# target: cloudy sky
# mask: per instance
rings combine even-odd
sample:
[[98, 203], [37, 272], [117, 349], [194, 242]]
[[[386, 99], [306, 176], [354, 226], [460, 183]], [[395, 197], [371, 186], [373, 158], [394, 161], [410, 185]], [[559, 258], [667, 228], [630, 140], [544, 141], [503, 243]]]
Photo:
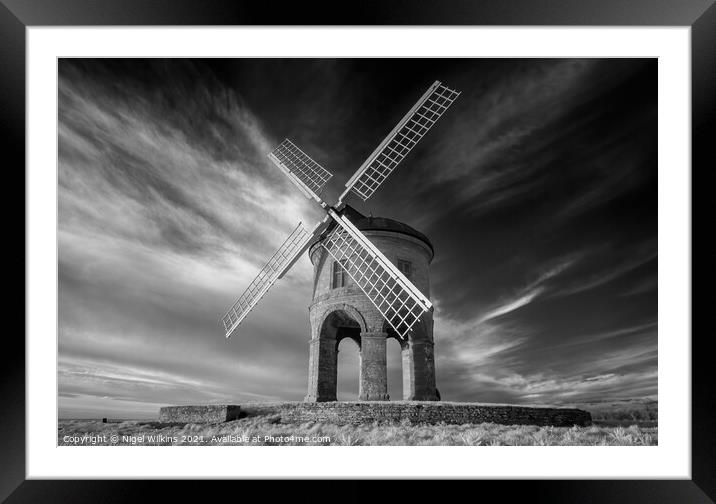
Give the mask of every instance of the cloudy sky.
[[[59, 173], [58, 177], [59, 323], [58, 345], [59, 417], [153, 417], [162, 405], [304, 398], [307, 382], [311, 265], [306, 255], [267, 295], [230, 340], [225, 339], [218, 320], [300, 219], [308, 228], [323, 215], [265, 157], [286, 136], [335, 175], [323, 195], [333, 202], [350, 176], [434, 79], [463, 92], [459, 99], [368, 202], [349, 201], [357, 210], [406, 222], [431, 237], [436, 253], [432, 268], [437, 383], [443, 400], [560, 404], [657, 396], [657, 60], [478, 59], [334, 60], [221, 60], [59, 60]], [[339, 399], [357, 397], [358, 354], [351, 340], [343, 341], [339, 353]], [[402, 398], [398, 343], [389, 339], [389, 391], [392, 398]]]

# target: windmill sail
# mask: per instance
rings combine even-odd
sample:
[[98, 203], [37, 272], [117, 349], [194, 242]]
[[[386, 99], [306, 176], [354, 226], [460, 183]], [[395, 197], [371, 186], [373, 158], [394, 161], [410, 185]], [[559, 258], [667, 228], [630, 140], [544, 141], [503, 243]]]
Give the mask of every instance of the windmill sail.
[[319, 196], [318, 196], [325, 185], [333, 175], [311, 158], [288, 139], [285, 139], [282, 143], [277, 146], [268, 156], [274, 164], [280, 168], [303, 193], [306, 197], [315, 199], [318, 203], [323, 203]]
[[275, 254], [269, 260], [243, 293], [222, 318], [227, 338], [230, 336], [250, 311], [266, 293], [276, 280], [281, 278], [307, 248], [314, 233], [309, 232], [299, 223]]
[[368, 158], [346, 184], [346, 190], [341, 196], [340, 200], [351, 191], [365, 201], [369, 198], [442, 115], [459, 95], [459, 92], [442, 85], [439, 81], [435, 81]]
[[328, 235], [323, 242], [323, 246], [330, 255], [343, 266], [348, 274], [398, 334], [403, 339], [424, 313], [432, 309], [432, 304], [348, 219], [330, 210], [330, 214], [338, 224]]
[[[394, 329], [403, 339], [424, 313], [433, 309], [430, 301], [344, 216], [338, 215], [334, 209], [321, 200], [319, 194], [333, 175], [286, 138], [268, 156], [309, 199], [314, 198], [328, 214], [309, 233], [299, 224], [224, 316], [222, 322], [228, 338], [275, 282], [283, 276], [309, 246], [312, 238], [318, 236], [332, 217], [338, 225], [322, 240], [322, 245], [334, 259], [345, 265], [345, 270]], [[335, 206], [339, 208], [345, 196], [352, 191], [364, 200], [368, 199], [460, 94], [436, 81], [424, 94], [362, 165], [349, 181]]]

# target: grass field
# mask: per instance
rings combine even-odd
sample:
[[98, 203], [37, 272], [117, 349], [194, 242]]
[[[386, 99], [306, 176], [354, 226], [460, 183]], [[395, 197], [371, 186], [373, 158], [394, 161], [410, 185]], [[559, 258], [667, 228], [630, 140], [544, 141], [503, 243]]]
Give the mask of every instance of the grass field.
[[430, 445], [448, 446], [453, 445], [487, 446], [580, 445], [647, 446], [658, 445], [658, 403], [654, 400], [626, 400], [613, 402], [584, 403], [567, 405], [590, 411], [594, 425], [586, 427], [548, 427], [492, 424], [440, 425], [382, 424], [375, 423], [357, 426], [341, 426], [312, 422], [297, 424], [281, 423], [278, 416], [255, 416], [224, 423], [208, 424], [168, 424], [151, 421], [127, 420], [104, 423], [100, 420], [60, 420], [58, 427], [58, 445], [318, 445], [377, 445], [381, 446]]
[[658, 438], [657, 427], [592, 425], [588, 427], [570, 427], [507, 426], [494, 424], [444, 425], [372, 424], [357, 426], [339, 426], [319, 423], [285, 424], [277, 423], [278, 419], [270, 417], [250, 417], [230, 422], [214, 424], [163, 424], [145, 421], [127, 421], [106, 423], [96, 420], [61, 420], [58, 430], [58, 445], [357, 445], [391, 445], [395, 446], [414, 445], [468, 445], [472, 446], [527, 445], [656, 445]]

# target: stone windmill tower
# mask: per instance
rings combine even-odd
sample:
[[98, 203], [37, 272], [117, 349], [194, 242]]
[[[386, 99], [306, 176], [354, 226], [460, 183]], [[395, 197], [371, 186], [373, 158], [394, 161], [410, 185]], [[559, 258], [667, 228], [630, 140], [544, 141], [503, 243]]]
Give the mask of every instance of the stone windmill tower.
[[[437, 400], [434, 364], [433, 321], [432, 312], [427, 312], [405, 337], [401, 337], [347, 273], [345, 267], [326, 252], [320, 237], [313, 240], [309, 248], [309, 256], [314, 267], [313, 288], [313, 299], [309, 309], [311, 330], [308, 392], [305, 401], [336, 401], [338, 349], [339, 342], [345, 338], [352, 338], [360, 347], [360, 372], [359, 399], [364, 400], [388, 400], [386, 346], [387, 338], [395, 338], [401, 345], [404, 400]], [[364, 216], [347, 204], [340, 213], [345, 216], [427, 297], [430, 291], [429, 265], [434, 255], [433, 246], [426, 236], [406, 224], [390, 219]]]
[[314, 297], [310, 308], [311, 330], [308, 401], [336, 401], [337, 344], [344, 337], [354, 338], [361, 348], [360, 395], [361, 400], [388, 400], [386, 372], [386, 338], [395, 337], [402, 347], [404, 398], [414, 400], [437, 400], [434, 369], [432, 304], [429, 299], [429, 264], [433, 256], [432, 246], [426, 237], [406, 224], [384, 218], [367, 218], [343, 202], [351, 195], [367, 200], [447, 110], [460, 93], [435, 81], [366, 160], [346, 184], [346, 188], [332, 207], [318, 196], [333, 175], [287, 139], [268, 155], [271, 160], [307, 198], [315, 200], [327, 213], [309, 232], [299, 224], [222, 318], [227, 339], [269, 289], [307, 250], [314, 265]]

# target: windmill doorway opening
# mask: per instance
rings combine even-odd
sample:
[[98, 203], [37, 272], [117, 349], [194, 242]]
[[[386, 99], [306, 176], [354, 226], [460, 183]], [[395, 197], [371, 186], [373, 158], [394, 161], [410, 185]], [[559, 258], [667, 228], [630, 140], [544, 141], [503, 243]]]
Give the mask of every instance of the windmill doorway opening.
[[321, 354], [317, 356], [319, 365], [317, 370], [318, 387], [323, 400], [336, 401], [351, 401], [358, 400], [359, 393], [361, 333], [363, 325], [360, 313], [352, 307], [344, 306], [329, 313], [325, 318], [321, 327], [321, 340], [324, 346]]
[[404, 390], [409, 390], [409, 384], [404, 384], [404, 350], [407, 346], [390, 325], [386, 323], [383, 330], [387, 333], [386, 350], [387, 378], [388, 392], [391, 400], [398, 400], [405, 399], [404, 394]]
[[337, 332], [336, 339], [337, 363], [337, 388], [336, 395], [338, 401], [357, 401], [359, 397], [360, 361], [360, 328], [356, 327], [340, 327]]

